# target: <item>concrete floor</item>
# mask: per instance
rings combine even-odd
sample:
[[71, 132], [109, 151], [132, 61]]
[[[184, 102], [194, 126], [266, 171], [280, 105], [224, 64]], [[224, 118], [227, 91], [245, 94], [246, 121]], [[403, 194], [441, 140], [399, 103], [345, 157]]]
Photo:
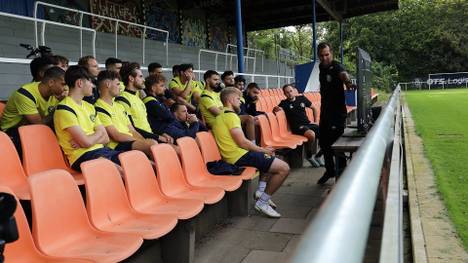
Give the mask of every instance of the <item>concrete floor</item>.
[[315, 184], [324, 172], [324, 168], [311, 168], [307, 162], [302, 169], [294, 169], [281, 188], [274, 194], [272, 199], [278, 205], [278, 212], [283, 216], [279, 219], [266, 218], [253, 210], [250, 216], [244, 217], [231, 217], [222, 225], [217, 226], [213, 231], [201, 240], [197, 240], [195, 252], [195, 263], [203, 263], [226, 262], [232, 263], [239, 262], [253, 262], [257, 263], [268, 262], [286, 262], [288, 258], [296, 247], [305, 228], [313, 218], [320, 205], [333, 185], [333, 180], [323, 187]]

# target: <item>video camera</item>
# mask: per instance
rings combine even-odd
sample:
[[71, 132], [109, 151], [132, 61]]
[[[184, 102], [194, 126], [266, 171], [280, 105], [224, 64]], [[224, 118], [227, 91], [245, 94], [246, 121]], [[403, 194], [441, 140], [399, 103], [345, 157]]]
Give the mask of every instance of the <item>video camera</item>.
[[28, 44], [25, 44], [21, 43], [20, 46], [26, 49], [31, 52], [25, 57], [28, 58], [35, 57], [33, 58], [39, 57], [43, 57], [47, 55], [52, 55], [52, 52], [50, 47], [44, 46], [38, 46], [38, 48], [36, 48]]
[[4, 263], [4, 258], [3, 254], [4, 250], [6, 244], [16, 241], [18, 238], [18, 231], [16, 221], [14, 217], [15, 209], [16, 211], [17, 202], [14, 196], [8, 193], [0, 192], [0, 263]]

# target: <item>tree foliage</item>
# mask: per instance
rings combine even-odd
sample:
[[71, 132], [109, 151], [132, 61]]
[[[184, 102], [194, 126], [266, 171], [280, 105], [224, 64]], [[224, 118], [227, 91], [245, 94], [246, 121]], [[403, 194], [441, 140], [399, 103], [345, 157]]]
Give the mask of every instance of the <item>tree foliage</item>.
[[[465, 32], [468, 28], [468, 1], [460, 0], [399, 0], [399, 10], [374, 14], [352, 18], [345, 21], [344, 26], [344, 40], [343, 44], [345, 56], [344, 63], [350, 72], [354, 72], [356, 47], [360, 47], [369, 52], [373, 59], [374, 86], [388, 88], [396, 81], [407, 81], [416, 78], [426, 78], [428, 73], [468, 71], [468, 36]], [[275, 43], [293, 51], [301, 57], [311, 58], [311, 27], [307, 25], [293, 27], [296, 30], [277, 29], [255, 32], [250, 32], [248, 36], [250, 41], [259, 48], [268, 50], [267, 55], [271, 58], [276, 58]], [[325, 22], [318, 25], [318, 38], [331, 43], [334, 48], [337, 60], [339, 57], [339, 26], [337, 22]]]
[[[468, 13], [468, 1], [416, 0], [400, 0], [400, 9], [396, 11], [373, 14], [349, 19], [345, 25], [345, 39], [344, 43], [345, 53], [349, 56], [353, 56], [355, 50], [358, 46], [368, 51], [376, 62], [383, 63], [384, 71], [391, 70], [384, 67], [389, 66], [395, 67], [399, 80], [410, 80], [417, 77], [425, 78], [430, 73], [464, 71], [468, 70], [468, 36], [465, 32], [468, 28], [468, 21], [465, 17]], [[337, 46], [339, 42], [339, 31], [337, 23], [329, 22], [322, 25], [326, 34], [323, 38]]]

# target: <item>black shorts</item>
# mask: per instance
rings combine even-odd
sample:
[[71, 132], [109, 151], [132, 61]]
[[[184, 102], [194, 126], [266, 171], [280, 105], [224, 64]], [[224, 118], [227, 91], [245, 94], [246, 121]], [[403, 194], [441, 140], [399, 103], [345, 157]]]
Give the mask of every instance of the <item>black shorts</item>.
[[257, 168], [260, 172], [264, 172], [264, 173], [268, 172], [275, 158], [274, 156], [270, 156], [260, 152], [257, 152], [249, 151], [240, 158], [235, 164], [237, 166], [249, 166]]
[[309, 124], [303, 125], [295, 129], [292, 129], [292, 133], [298, 135], [302, 135], [302, 137], [307, 130], [312, 130], [315, 134], [316, 138], [319, 138], [319, 126], [315, 124], [311, 123]]
[[120, 161], [118, 157], [118, 155], [122, 152], [120, 151], [112, 150], [112, 149], [105, 147], [97, 149], [85, 153], [78, 158], [71, 166], [73, 170], [81, 172], [81, 170], [80, 166], [83, 162], [96, 159], [99, 158], [105, 158], [110, 160], [115, 163], [120, 165]]
[[135, 141], [126, 141], [128, 142], [124, 142], [118, 143], [114, 149], [114, 150], [123, 152], [132, 150], [132, 146]]

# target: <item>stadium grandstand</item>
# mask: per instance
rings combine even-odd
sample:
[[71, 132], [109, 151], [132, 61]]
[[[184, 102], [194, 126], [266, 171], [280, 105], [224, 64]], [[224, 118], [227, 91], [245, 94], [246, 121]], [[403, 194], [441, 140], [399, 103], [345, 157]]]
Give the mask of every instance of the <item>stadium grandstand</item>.
[[[378, 12], [398, 9], [398, 0], [324, 0], [302, 1], [280, 0], [190, 1], [126, 0], [20, 0], [0, 2], [0, 128], [0, 262], [265, 262], [425, 262], [424, 245], [420, 241], [420, 225], [404, 226], [403, 221], [408, 219], [405, 175], [404, 136], [399, 86], [384, 107], [372, 110], [372, 128], [363, 136], [338, 136], [334, 145], [323, 143], [331, 134], [319, 134], [319, 124], [328, 108], [318, 85], [318, 67], [323, 55], [317, 52], [316, 22], [335, 21], [341, 24], [347, 18]], [[246, 32], [309, 23], [313, 24], [314, 55], [305, 66], [267, 59], [264, 51], [249, 46]], [[348, 132], [357, 127], [356, 101], [343, 105]], [[345, 87], [353, 92], [356, 87], [347, 76], [338, 84], [343, 95]], [[338, 174], [327, 178], [329, 155]], [[379, 95], [369, 87], [368, 96], [367, 102], [375, 102]], [[364, 87], [367, 83], [357, 75], [359, 84]], [[336, 58], [344, 51], [335, 48]]]

